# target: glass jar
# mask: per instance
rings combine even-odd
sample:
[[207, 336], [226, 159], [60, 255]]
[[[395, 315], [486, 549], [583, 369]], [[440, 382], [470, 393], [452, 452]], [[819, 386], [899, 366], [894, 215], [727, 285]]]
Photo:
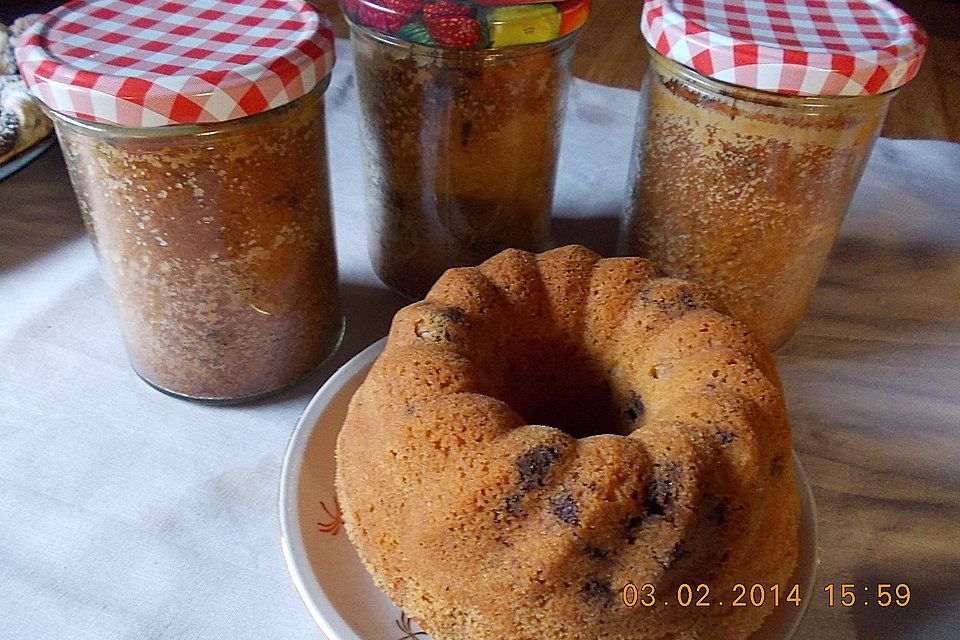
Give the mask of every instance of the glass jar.
[[700, 281], [716, 288], [731, 311], [755, 330], [772, 349], [790, 339], [803, 315], [828, 256], [895, 91], [870, 96], [848, 97], [788, 96], [726, 84], [704, 76], [648, 48], [651, 63], [644, 82], [622, 238], [624, 252], [649, 257], [674, 276]]
[[[206, 0], [201, 8], [174, 3], [131, 3], [120, 0], [74, 0], [42, 16], [20, 39], [15, 53], [25, 81], [53, 121], [85, 224], [96, 251], [131, 362], [142, 379], [163, 392], [191, 399], [227, 402], [263, 397], [299, 381], [320, 366], [338, 347], [344, 327], [339, 291], [328, 173], [323, 100], [335, 54], [330, 21], [303, 0]], [[102, 29], [105, 14], [110, 18], [110, 31]], [[152, 37], [142, 37], [147, 24]]]
[[[534, 7], [508, 7], [489, 13], [488, 27], [491, 41], [486, 48], [455, 49], [412, 42], [350, 21], [360, 103], [370, 255], [374, 269], [384, 283], [413, 298], [422, 297], [446, 268], [478, 264], [508, 246], [535, 251], [547, 246], [560, 138], [576, 32], [528, 44], [514, 44], [524, 31], [512, 18], [554, 10], [558, 27], [561, 12], [548, 4]], [[530, 31], [545, 25], [542, 21], [529, 23]], [[400, 30], [401, 37], [413, 30], [413, 23]], [[446, 4], [467, 11], [467, 6]]]
[[95, 246], [131, 361], [138, 374], [153, 386], [176, 395], [205, 400], [234, 400], [260, 396], [293, 384], [311, 373], [338, 347], [343, 331], [328, 181], [322, 98], [329, 78], [305, 95], [286, 105], [255, 115], [216, 124], [134, 128], [93, 123], [51, 112], [88, 233]]
[[628, 195], [621, 236], [621, 251], [651, 258], [676, 277], [695, 280], [714, 289], [727, 307], [775, 350], [792, 336], [809, 302], [896, 90], [917, 74], [926, 46], [926, 37], [919, 25], [888, 1], [835, 0], [829, 3], [794, 3], [787, 12], [782, 3], [762, 0], [751, 6], [749, 20], [741, 5], [646, 0], [640, 22], [650, 61], [642, 90]]

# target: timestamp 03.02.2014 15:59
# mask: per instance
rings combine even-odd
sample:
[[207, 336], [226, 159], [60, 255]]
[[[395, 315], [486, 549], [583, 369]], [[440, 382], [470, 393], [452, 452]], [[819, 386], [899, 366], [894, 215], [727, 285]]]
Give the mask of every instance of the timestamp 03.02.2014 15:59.
[[[725, 593], [713, 590], [705, 583], [694, 584], [682, 583], [668, 593], [658, 593], [656, 586], [650, 583], [627, 582], [620, 592], [622, 603], [628, 607], [678, 606], [683, 607], [724, 607], [800, 606], [803, 602], [800, 585], [796, 584], [790, 585], [736, 584]], [[852, 583], [828, 583], [821, 589], [812, 592], [823, 594], [829, 607], [877, 606], [882, 608], [893, 607], [905, 607], [910, 603], [911, 593], [909, 585], [905, 583], [878, 583], [870, 585], [859, 585]]]

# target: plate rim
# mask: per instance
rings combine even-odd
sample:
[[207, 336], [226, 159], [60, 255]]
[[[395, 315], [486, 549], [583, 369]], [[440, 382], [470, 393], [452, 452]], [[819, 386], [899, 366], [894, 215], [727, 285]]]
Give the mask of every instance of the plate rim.
[[299, 517], [295, 517], [298, 511], [298, 484], [288, 480], [299, 477], [307, 445], [313, 432], [314, 424], [307, 427], [307, 417], [316, 412], [318, 406], [329, 404], [346, 382], [373, 361], [382, 350], [387, 338], [384, 337], [366, 347], [341, 366], [319, 389], [304, 408], [289, 439], [281, 468], [277, 511], [282, 550], [286, 565], [298, 593], [309, 613], [326, 637], [347, 640], [363, 640], [353, 630], [328, 599], [322, 602], [314, 602], [311, 591], [326, 593], [313, 571], [304, 571], [303, 567], [309, 568], [309, 563], [296, 562], [296, 555], [308, 557], [300, 529]]
[[[353, 377], [371, 365], [381, 353], [387, 340], [385, 336], [366, 347], [343, 364], [319, 389], [304, 408], [289, 439], [282, 463], [278, 490], [277, 515], [282, 551], [287, 569], [303, 604], [325, 637], [334, 640], [363, 640], [333, 605], [311, 567], [309, 559], [304, 563], [295, 557], [308, 558], [298, 515], [298, 482], [307, 446], [316, 426], [316, 420], [308, 421], [322, 404], [325, 408]], [[809, 579], [798, 614], [792, 621], [783, 640], [794, 639], [808, 611], [815, 587], [817, 574], [822, 560], [819, 516], [813, 491], [796, 449], [792, 447], [792, 463], [801, 503], [801, 529], [810, 528], [812, 557]], [[324, 600], [317, 602], [314, 593], [324, 594]], [[804, 523], [803, 517], [806, 512], [810, 514], [810, 523]]]

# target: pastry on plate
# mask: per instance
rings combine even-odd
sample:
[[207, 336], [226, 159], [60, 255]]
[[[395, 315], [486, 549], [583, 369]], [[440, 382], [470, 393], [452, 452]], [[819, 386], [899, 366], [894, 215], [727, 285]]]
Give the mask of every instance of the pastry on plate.
[[26, 88], [18, 72], [12, 49], [17, 38], [38, 16], [25, 16], [17, 20], [9, 27], [0, 24], [0, 164], [29, 148], [50, 134], [52, 130], [52, 123], [43, 113], [39, 105]]
[[19, 76], [0, 77], [0, 164], [32, 146], [49, 135], [52, 130], [52, 123], [42, 112], [38, 103], [26, 89]]
[[[711, 292], [690, 282], [664, 277], [652, 263], [639, 258], [603, 258], [580, 246], [570, 246], [539, 254], [507, 249], [478, 267], [448, 270], [423, 300], [396, 313], [384, 351], [354, 396], [337, 443], [336, 486], [348, 536], [379, 587], [437, 640], [745, 640], [761, 625], [773, 605], [733, 607], [737, 585], [779, 586], [785, 604], [798, 553], [800, 503], [791, 465], [791, 436], [778, 375], [768, 349], [738, 321], [727, 315]], [[689, 596], [691, 607], [676, 604]]]

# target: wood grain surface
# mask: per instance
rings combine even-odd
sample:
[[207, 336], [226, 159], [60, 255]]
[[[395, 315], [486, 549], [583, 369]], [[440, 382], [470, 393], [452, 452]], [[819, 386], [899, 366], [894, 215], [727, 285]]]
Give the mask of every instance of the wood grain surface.
[[[931, 41], [925, 60], [917, 77], [903, 88], [893, 102], [883, 132], [884, 137], [938, 139], [960, 142], [960, 2], [944, 0], [897, 0], [896, 3], [921, 22], [927, 31]], [[574, 75], [604, 85], [638, 89], [644, 76], [647, 61], [642, 38], [639, 32], [639, 19], [643, 0], [594, 0], [591, 16], [579, 39], [573, 65]], [[348, 37], [348, 30], [334, 0], [310, 0], [334, 18], [337, 36]]]
[[[900, 91], [893, 103], [882, 134], [894, 138], [940, 139], [960, 142], [960, 0], [894, 0], [921, 23], [930, 34], [930, 46], [918, 76]], [[639, 18], [643, 0], [594, 0], [591, 17], [579, 40], [573, 66], [574, 73], [581, 78], [604, 85], [639, 89], [646, 67], [646, 55], [639, 31]], [[61, 3], [56, 0], [1, 0], [0, 5], [0, 21], [7, 22], [24, 13], [49, 10]], [[336, 35], [347, 38], [348, 31], [335, 0], [309, 0], [334, 19]]]
[[[918, 215], [906, 208], [881, 222], [864, 209], [847, 219], [798, 334], [776, 354], [791, 418], [795, 445], [814, 489], [820, 516], [822, 561], [812, 604], [796, 640], [960, 640], [960, 246], [960, 216], [954, 210], [947, 218]], [[908, 583], [913, 599], [907, 607], [882, 609], [865, 599], [864, 587], [875, 597], [878, 583]], [[825, 584], [855, 583], [858, 602], [852, 607], [828, 607]], [[877, 225], [890, 225], [877, 234]]]

